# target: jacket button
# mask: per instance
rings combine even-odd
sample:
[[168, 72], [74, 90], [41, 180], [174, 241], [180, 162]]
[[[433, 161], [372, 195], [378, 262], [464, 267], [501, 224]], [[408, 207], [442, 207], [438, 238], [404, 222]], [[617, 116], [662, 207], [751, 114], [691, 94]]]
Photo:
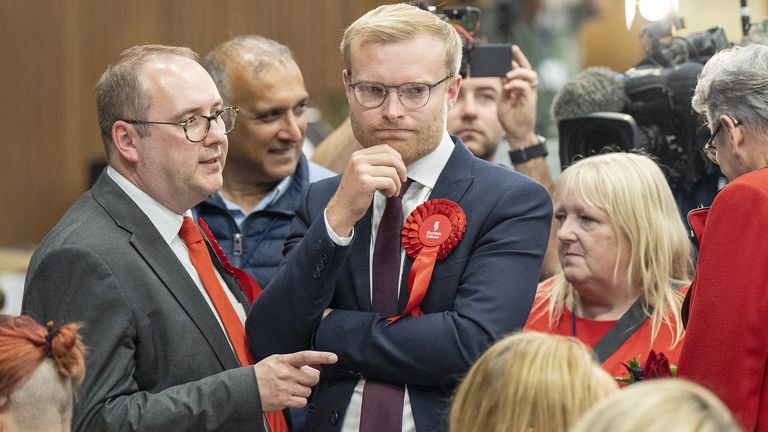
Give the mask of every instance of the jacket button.
[[330, 417], [330, 420], [333, 425], [337, 424], [339, 420], [339, 414], [336, 412], [338, 411], [333, 410]]
[[328, 257], [327, 253], [322, 253], [320, 257], [321, 262], [325, 264], [326, 262], [327, 264]]
[[325, 269], [325, 264], [324, 262], [320, 262], [316, 264], [316, 269], [321, 272]]
[[320, 272], [317, 270], [316, 270], [312, 273], [313, 277], [313, 278], [318, 279], [320, 278]]

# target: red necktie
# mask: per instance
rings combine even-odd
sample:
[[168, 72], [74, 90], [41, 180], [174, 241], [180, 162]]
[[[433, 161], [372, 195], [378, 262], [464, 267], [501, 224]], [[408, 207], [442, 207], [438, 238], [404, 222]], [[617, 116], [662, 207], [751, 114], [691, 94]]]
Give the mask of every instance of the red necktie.
[[[397, 304], [401, 256], [400, 249], [403, 220], [402, 197], [410, 185], [410, 179], [401, 185], [400, 194], [387, 199], [386, 206], [380, 220], [374, 247], [371, 309], [388, 317], [397, 315]], [[402, 430], [402, 418], [405, 388], [403, 385], [399, 385], [367, 380], [364, 385], [361, 411], [360, 432], [393, 432]]]
[[[253, 359], [247, 343], [243, 324], [218, 279], [210, 256], [202, 236], [198, 228], [190, 217], [185, 217], [178, 235], [187, 247], [191, 261], [197, 272], [221, 320], [226, 333], [241, 366], [254, 364]], [[265, 417], [271, 432], [288, 432], [286, 421], [281, 411], [265, 413]]]

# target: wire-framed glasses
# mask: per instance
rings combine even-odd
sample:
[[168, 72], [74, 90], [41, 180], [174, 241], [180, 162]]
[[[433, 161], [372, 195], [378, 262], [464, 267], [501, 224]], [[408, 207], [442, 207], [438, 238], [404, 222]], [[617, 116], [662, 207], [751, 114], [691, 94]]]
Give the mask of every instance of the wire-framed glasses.
[[209, 116], [204, 115], [194, 116], [182, 121], [155, 121], [128, 119], [123, 121], [132, 124], [142, 125], [147, 124], [159, 124], [174, 125], [182, 127], [188, 140], [195, 143], [205, 140], [210, 130], [212, 120], [216, 121], [218, 125], [224, 129], [225, 134], [231, 132], [234, 128], [237, 115], [239, 111], [239, 107], [223, 107]]
[[[717, 164], [717, 150], [716, 145], [714, 141], [717, 136], [722, 128], [722, 123], [718, 119], [718, 124], [703, 148], [704, 153], [712, 162]], [[741, 121], [731, 118], [737, 127], [742, 125]]]
[[358, 82], [349, 84], [353, 91], [354, 96], [357, 102], [364, 107], [369, 108], [376, 108], [382, 105], [388, 96], [391, 89], [395, 89], [400, 101], [406, 108], [413, 109], [417, 109], [424, 106], [428, 103], [432, 89], [448, 80], [453, 75], [449, 75], [433, 84], [411, 82], [398, 85], [385, 85], [381, 83], [373, 82]]

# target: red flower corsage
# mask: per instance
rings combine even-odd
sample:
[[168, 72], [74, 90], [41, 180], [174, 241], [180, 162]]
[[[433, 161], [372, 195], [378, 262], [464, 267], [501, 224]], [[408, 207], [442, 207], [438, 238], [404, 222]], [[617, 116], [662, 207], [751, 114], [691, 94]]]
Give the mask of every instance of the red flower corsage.
[[248, 299], [249, 303], [253, 303], [262, 291], [262, 287], [245, 271], [231, 264], [225, 254], [206, 222], [201, 218], [197, 218], [198, 224], [211, 245], [219, 260], [227, 273], [236, 279]]
[[398, 316], [388, 318], [390, 324], [405, 316], [419, 316], [423, 314], [420, 308], [421, 303], [426, 294], [436, 261], [444, 259], [455, 247], [463, 236], [466, 226], [466, 216], [460, 206], [454, 202], [446, 199], [434, 199], [425, 202], [412, 211], [406, 220], [401, 233], [404, 250], [414, 261], [408, 276], [408, 290], [409, 296], [407, 305], [403, 312]]
[[617, 381], [631, 384], [638, 381], [655, 378], [671, 377], [675, 377], [677, 373], [677, 367], [671, 363], [663, 352], [656, 353], [654, 350], [650, 350], [649, 354], [644, 366], [641, 367], [639, 358], [634, 358], [623, 364], [629, 375], [628, 377], [615, 377]]

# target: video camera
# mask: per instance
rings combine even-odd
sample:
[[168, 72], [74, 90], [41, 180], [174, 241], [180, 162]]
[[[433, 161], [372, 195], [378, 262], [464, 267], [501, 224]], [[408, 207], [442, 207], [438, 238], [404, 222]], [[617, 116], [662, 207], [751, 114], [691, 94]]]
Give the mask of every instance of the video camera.
[[640, 33], [647, 55], [646, 59], [620, 76], [623, 81], [624, 94], [618, 96], [626, 101], [622, 113], [610, 112], [592, 112], [576, 118], [563, 119], [559, 123], [561, 165], [565, 168], [578, 156], [588, 156], [600, 153], [606, 146], [622, 151], [641, 149], [654, 156], [666, 171], [670, 186], [678, 198], [704, 186], [707, 198], [691, 197], [691, 201], [709, 201], [717, 189], [718, 169], [703, 155], [702, 148], [709, 136], [709, 131], [691, 108], [691, 101], [698, 77], [704, 63], [719, 50], [729, 46], [723, 30], [718, 27], [684, 37], [675, 36], [675, 32], [682, 21], [646, 27]]
[[429, 11], [455, 27], [460, 36], [462, 43], [462, 60], [460, 70], [461, 78], [472, 77], [502, 77], [511, 69], [512, 57], [510, 44], [480, 44], [475, 41], [475, 34], [479, 31], [481, 11], [479, 8], [469, 6], [458, 8], [444, 9], [442, 13], [437, 13], [437, 7], [419, 3], [415, 3], [419, 8]]

